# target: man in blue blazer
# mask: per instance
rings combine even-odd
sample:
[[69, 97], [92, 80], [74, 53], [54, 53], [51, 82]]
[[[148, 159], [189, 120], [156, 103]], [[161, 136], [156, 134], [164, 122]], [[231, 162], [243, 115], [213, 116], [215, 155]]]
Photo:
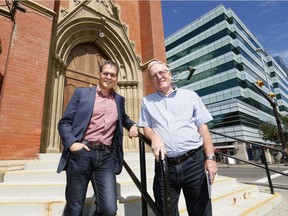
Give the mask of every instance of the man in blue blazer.
[[113, 91], [117, 81], [119, 68], [117, 64], [111, 61], [106, 61], [100, 66], [99, 75], [99, 84], [97, 87], [77, 88], [68, 104], [63, 116], [59, 121], [58, 128], [62, 141], [64, 147], [57, 171], [59, 174], [62, 170], [66, 170], [66, 206], [64, 212], [65, 216], [77, 216], [82, 215], [88, 184], [91, 180], [95, 193], [95, 197], [97, 206], [95, 215], [103, 215], [112, 216], [116, 215], [117, 209], [116, 174], [120, 174], [123, 164], [123, 126], [129, 131], [129, 138], [138, 136], [137, 126], [127, 115], [125, 111], [125, 98]]

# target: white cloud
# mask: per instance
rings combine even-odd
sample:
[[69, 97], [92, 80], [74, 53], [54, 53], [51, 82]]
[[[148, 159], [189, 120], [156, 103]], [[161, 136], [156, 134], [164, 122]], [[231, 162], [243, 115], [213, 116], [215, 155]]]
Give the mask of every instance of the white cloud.
[[277, 3], [273, 0], [269, 0], [267, 1], [263, 1], [260, 5], [260, 6], [262, 9], [258, 14], [258, 16], [265, 16], [270, 15], [277, 12], [278, 8], [277, 10], [276, 5]]
[[272, 7], [270, 6], [276, 5], [276, 1], [274, 0], [266, 0], [268, 1], [264, 1], [260, 4], [261, 6], [262, 7]]
[[283, 50], [285, 51], [273, 51], [269, 52], [268, 50], [268, 53], [272, 56], [280, 56], [284, 61], [287, 66], [288, 66], [288, 50]]
[[173, 13], [176, 14], [178, 14], [178, 11], [175, 9], [173, 9]]
[[286, 37], [288, 40], [288, 32], [283, 32], [279, 33], [278, 31], [278, 35], [274, 37], [273, 41], [276, 41], [277, 42], [284, 39], [286, 40]]

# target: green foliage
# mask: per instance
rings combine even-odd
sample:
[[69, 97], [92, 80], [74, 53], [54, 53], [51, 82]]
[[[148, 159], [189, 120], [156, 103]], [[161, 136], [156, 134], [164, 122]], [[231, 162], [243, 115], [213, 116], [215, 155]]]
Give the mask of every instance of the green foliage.
[[284, 116], [280, 115], [279, 117], [281, 122], [285, 128], [286, 130], [284, 131], [287, 131], [288, 129], [288, 115]]
[[265, 122], [260, 125], [260, 130], [262, 139], [266, 141], [268, 140], [269, 141], [276, 142], [277, 144], [277, 141], [273, 135], [277, 131], [277, 126], [274, 125], [269, 122]]
[[[274, 142], [281, 145], [281, 140], [279, 135], [278, 128], [277, 126], [269, 122], [265, 122], [260, 125], [260, 133], [263, 140], [268, 141]], [[281, 123], [284, 137], [287, 144], [288, 138], [288, 118], [287, 114], [286, 116], [279, 115], [279, 119]]]

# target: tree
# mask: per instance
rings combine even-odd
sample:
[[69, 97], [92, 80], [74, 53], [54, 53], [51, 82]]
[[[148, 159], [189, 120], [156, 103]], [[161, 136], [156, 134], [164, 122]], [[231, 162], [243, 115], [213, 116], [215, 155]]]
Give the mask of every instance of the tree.
[[[260, 130], [261, 138], [266, 141], [268, 140], [269, 141], [274, 142], [279, 145], [281, 145], [282, 144], [279, 135], [277, 126], [275, 125], [270, 122], [265, 122], [260, 125]], [[285, 116], [279, 115], [279, 119], [282, 125], [283, 133], [285, 138], [286, 144], [288, 140], [288, 115]], [[286, 145], [287, 147], [287, 144]]]

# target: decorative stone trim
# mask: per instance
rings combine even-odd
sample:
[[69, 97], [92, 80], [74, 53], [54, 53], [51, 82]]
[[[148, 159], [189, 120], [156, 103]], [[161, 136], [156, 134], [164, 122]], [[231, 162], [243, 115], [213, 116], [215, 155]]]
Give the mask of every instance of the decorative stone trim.
[[138, 87], [139, 82], [137, 81], [118, 81], [117, 84], [119, 87]]
[[40, 13], [53, 18], [54, 16], [55, 18], [56, 14], [53, 10], [50, 10], [50, 9], [39, 4], [33, 1], [21, 1], [21, 5], [22, 4]]
[[52, 59], [53, 58], [59, 62], [57, 63], [61, 63], [59, 64], [65, 68], [68, 66], [67, 64], [59, 55], [55, 54], [56, 55], [52, 55]]

